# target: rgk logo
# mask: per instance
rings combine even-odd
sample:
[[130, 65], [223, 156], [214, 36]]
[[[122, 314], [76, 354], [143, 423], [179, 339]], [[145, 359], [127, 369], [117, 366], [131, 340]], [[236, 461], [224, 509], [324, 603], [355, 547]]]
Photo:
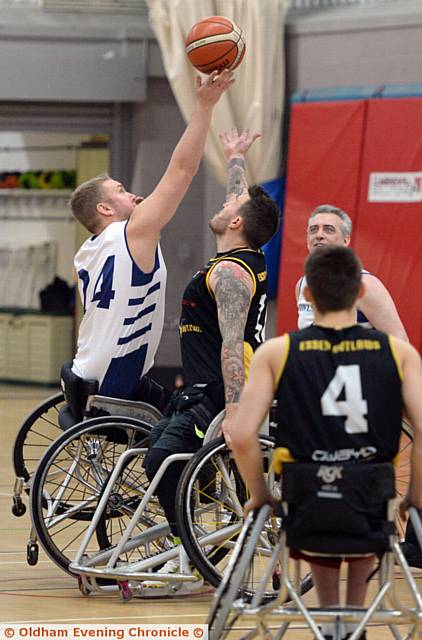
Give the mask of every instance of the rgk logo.
[[321, 478], [324, 483], [332, 483], [342, 478], [342, 472], [343, 466], [329, 466], [323, 465], [319, 467], [317, 477]]

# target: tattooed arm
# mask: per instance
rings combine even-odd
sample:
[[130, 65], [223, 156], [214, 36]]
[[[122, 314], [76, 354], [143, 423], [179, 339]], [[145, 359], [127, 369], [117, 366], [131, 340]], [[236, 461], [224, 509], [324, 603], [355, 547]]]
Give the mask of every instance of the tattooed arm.
[[234, 127], [228, 132], [219, 135], [227, 160], [227, 169], [228, 173], [226, 193], [226, 201], [236, 198], [248, 191], [248, 185], [245, 174], [245, 162], [244, 157], [247, 152], [256, 139], [261, 135], [255, 134], [251, 135], [248, 129], [243, 132], [239, 135], [236, 128]]
[[244, 334], [250, 305], [253, 294], [254, 284], [251, 276], [242, 266], [237, 263], [226, 260], [217, 264], [211, 273], [209, 283], [216, 300], [220, 333], [222, 337], [221, 366], [225, 390], [226, 412], [226, 417], [223, 424], [223, 433], [228, 443], [230, 442], [230, 433], [233, 420], [236, 413], [239, 399], [245, 380], [244, 357]]

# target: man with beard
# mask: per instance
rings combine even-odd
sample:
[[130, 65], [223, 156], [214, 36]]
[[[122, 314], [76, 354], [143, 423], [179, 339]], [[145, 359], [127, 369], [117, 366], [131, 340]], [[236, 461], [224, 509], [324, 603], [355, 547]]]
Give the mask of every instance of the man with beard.
[[[202, 445], [205, 433], [212, 419], [225, 407], [227, 413], [222, 427], [226, 439], [230, 439], [230, 431], [253, 352], [264, 339], [267, 291], [267, 275], [264, 255], [260, 247], [270, 239], [277, 229], [279, 217], [278, 205], [258, 186], [248, 187], [245, 177], [245, 155], [257, 136], [245, 131], [240, 135], [234, 129], [220, 136], [228, 163], [228, 179], [226, 200], [221, 210], [209, 221], [216, 240], [217, 254], [193, 276], [183, 295], [181, 318], [179, 328], [183, 370], [186, 386], [171, 404], [171, 412], [153, 428], [146, 460], [146, 471], [150, 482], [166, 458], [174, 453], [196, 452]], [[181, 544], [175, 521], [175, 506], [178, 481], [185, 465], [181, 462], [169, 465], [156, 491], [167, 518], [176, 544]], [[172, 595], [168, 582], [152, 580], [143, 583], [145, 596]], [[180, 559], [184, 552], [180, 548], [179, 559], [170, 560], [158, 571], [167, 574], [180, 572], [181, 566], [188, 566], [188, 562]], [[175, 594], [180, 595], [197, 590], [202, 584], [202, 578], [193, 574], [191, 582], [183, 582]]]

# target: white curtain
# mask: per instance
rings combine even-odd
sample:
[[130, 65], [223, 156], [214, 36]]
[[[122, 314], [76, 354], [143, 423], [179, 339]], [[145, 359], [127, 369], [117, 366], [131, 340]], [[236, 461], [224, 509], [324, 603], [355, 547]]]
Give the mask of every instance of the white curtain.
[[224, 184], [226, 177], [226, 163], [217, 134], [235, 125], [240, 131], [248, 127], [254, 132], [261, 133], [262, 137], [251, 149], [247, 157], [247, 176], [250, 183], [258, 183], [277, 178], [280, 173], [282, 134], [282, 121], [284, 102], [284, 32], [285, 16], [291, 0], [147, 0], [150, 22], [160, 46], [166, 73], [178, 104], [186, 121], [189, 117], [194, 105], [194, 78], [197, 73], [186, 57], [184, 43], [186, 35], [198, 20], [213, 15], [221, 15], [230, 18], [242, 28], [246, 43], [246, 54], [241, 64], [235, 71], [236, 82], [216, 107], [206, 148], [205, 155], [219, 181]]

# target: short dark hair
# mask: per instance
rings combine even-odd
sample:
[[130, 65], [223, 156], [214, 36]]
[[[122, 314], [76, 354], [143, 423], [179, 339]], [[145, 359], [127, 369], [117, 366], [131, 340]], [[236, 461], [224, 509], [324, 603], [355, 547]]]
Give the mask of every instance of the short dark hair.
[[98, 216], [96, 208], [97, 204], [102, 201], [103, 197], [102, 187], [105, 182], [111, 179], [106, 173], [102, 173], [78, 186], [71, 195], [69, 202], [74, 216], [86, 229], [92, 233], [96, 233], [98, 226]]
[[243, 229], [247, 245], [256, 250], [269, 241], [276, 231], [278, 227], [280, 214], [278, 206], [272, 198], [258, 185], [253, 185], [248, 190], [250, 199], [242, 205], [239, 211], [239, 215], [243, 218], [244, 224]]
[[305, 263], [305, 270], [306, 282], [312, 294], [315, 305], [321, 313], [344, 310], [352, 308], [358, 296], [362, 278], [362, 266], [359, 259], [351, 248], [340, 246], [323, 246], [310, 253]]

